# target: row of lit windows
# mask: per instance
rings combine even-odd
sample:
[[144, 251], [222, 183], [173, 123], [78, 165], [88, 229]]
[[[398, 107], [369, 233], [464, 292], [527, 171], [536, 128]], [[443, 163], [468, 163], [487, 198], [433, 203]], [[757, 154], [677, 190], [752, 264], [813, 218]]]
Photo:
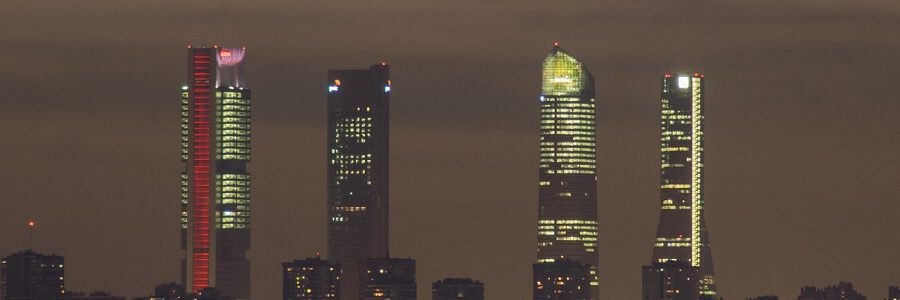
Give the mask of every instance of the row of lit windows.
[[245, 205], [250, 203], [249, 195], [245, 196], [247, 197], [225, 197], [219, 198], [221, 199], [216, 202], [220, 202], [222, 204], [245, 204]]
[[583, 124], [594, 125], [596, 121], [589, 119], [558, 119], [560, 120], [554, 119], [544, 119], [546, 120], [541, 120], [540, 124]]
[[332, 159], [331, 164], [349, 165], [358, 164], [365, 164], [367, 165], [372, 163], [372, 159], [336, 159], [338, 160]]
[[595, 128], [595, 126], [579, 125], [542, 125], [540, 128], [544, 130], [560, 129], [577, 130], [593, 131]]
[[[545, 96], [541, 96], [541, 101], [545, 103], [564, 102], [581, 102], [581, 98], [577, 97], [563, 97]], [[594, 102], [594, 99], [590, 99], [589, 101]]]
[[541, 118], [544, 119], [580, 119], [578, 118], [585, 119], [595, 119], [594, 115], [592, 114], [541, 114]]
[[250, 216], [249, 211], [225, 211], [221, 213], [224, 216], [242, 216], [247, 217], [245, 216]]
[[591, 131], [579, 131], [563, 130], [557, 131], [552, 130], [548, 131], [541, 131], [542, 136], [543, 135], [593, 135], [595, 134]]
[[557, 237], [556, 240], [559, 241], [597, 241], [597, 237], [590, 237], [570, 236], [565, 236], [561, 237]]
[[546, 116], [545, 112], [546, 113], [573, 113], [577, 115], [582, 114], [588, 114], [592, 116], [596, 113], [594, 109], [577, 108], [557, 108], [549, 105], [545, 105], [540, 111], [542, 114], [542, 116]]
[[236, 91], [224, 91], [226, 92], [217, 91], [216, 93], [216, 97], [221, 99], [224, 95], [224, 98], [243, 98], [242, 96], [242, 92]]
[[227, 223], [229, 224], [217, 224], [216, 228], [231, 229], [244, 229], [249, 228], [249, 223], [241, 224]]
[[222, 122], [217, 125], [217, 129], [235, 129], [248, 130], [252, 127], [249, 123], [236, 123], [226, 122]]
[[[557, 152], [557, 156], [563, 156], [559, 155], [567, 152], [585, 152], [592, 153], [596, 152], [596, 149], [592, 147], [540, 147], [538, 152]], [[560, 154], [559, 152], [564, 152]]]
[[358, 212], [367, 211], [367, 207], [361, 206], [333, 206], [331, 211], [342, 212]]
[[546, 220], [539, 220], [539, 224], [561, 224], [576, 225], [574, 224], [580, 225], [584, 224], [593, 225], [597, 225], [598, 223], [597, 221], [589, 220], [548, 220], [544, 219]]
[[251, 106], [250, 108], [249, 104], [244, 105], [228, 104], [227, 103], [231, 100], [225, 100], [226, 104], [223, 104], [216, 108], [219, 110], [217, 112], [227, 113], [229, 112], [233, 112], [250, 111]]
[[226, 135], [221, 138], [222, 141], [229, 142], [233, 141], [244, 142], [248, 142], [250, 141], [249, 136], [243, 135], [245, 136], [231, 135]]
[[335, 173], [343, 175], [357, 175], [366, 174], [369, 172], [366, 170], [339, 170]]
[[220, 217], [222, 218], [217, 218], [218, 221], [219, 219], [221, 223], [249, 223], [250, 218], [234, 217]]
[[[576, 169], [580, 168], [582, 169], [586, 168], [591, 169], [597, 168], [595, 164], [561, 164], [558, 168], [565, 169]], [[539, 168], [550, 168], [549, 164], [539, 164]]]
[[[217, 102], [217, 104], [221, 105], [234, 106], [245, 106], [249, 107], [250, 103], [249, 99], [224, 98], [219, 98]], [[226, 110], [230, 108], [227, 107], [222, 110]]]
[[691, 243], [689, 242], [685, 243], [656, 243], [655, 242], [654, 247], [691, 247]]
[[[552, 105], [552, 106], [561, 107], [570, 107], [589, 108], [595, 108], [595, 104], [594, 103], [572, 102], [564, 102], [562, 103], [556, 103]], [[544, 104], [542, 107], [546, 107], [551, 105]], [[547, 102], [554, 102], [552, 101], [544, 101]]]
[[596, 163], [596, 159], [592, 159], [570, 158], [556, 159], [548, 158], [544, 158], [539, 160], [540, 163]]

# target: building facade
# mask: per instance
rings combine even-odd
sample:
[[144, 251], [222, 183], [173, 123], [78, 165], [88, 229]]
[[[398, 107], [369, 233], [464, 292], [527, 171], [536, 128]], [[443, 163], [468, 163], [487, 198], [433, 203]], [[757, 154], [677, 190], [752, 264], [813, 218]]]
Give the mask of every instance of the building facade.
[[437, 281], [432, 284], [432, 300], [484, 300], [484, 283], [468, 278], [447, 278], [442, 280]]
[[542, 94], [540, 98], [541, 122], [540, 126], [538, 240], [537, 251], [539, 263], [553, 262], [562, 258], [568, 258], [587, 264], [590, 269], [592, 299], [598, 299], [597, 209], [596, 140], [596, 103], [593, 76], [583, 64], [557, 45], [553, 47], [543, 63], [542, 78]]
[[675, 261], [684, 262], [699, 269], [698, 291], [701, 298], [714, 299], [717, 295], [712, 257], [704, 214], [704, 163], [704, 76], [699, 73], [678, 75], [666, 74], [662, 79], [661, 106], [661, 171], [660, 194], [660, 217], [650, 265]]
[[384, 62], [362, 70], [329, 70], [327, 81], [327, 129], [327, 183], [328, 207], [327, 246], [329, 260], [340, 264], [345, 271], [341, 284], [341, 296], [345, 299], [359, 299], [360, 279], [357, 272], [360, 260], [372, 257], [385, 257], [388, 252], [389, 224], [389, 103], [391, 84], [389, 74], [389, 66]]
[[243, 65], [246, 48], [194, 47], [187, 48], [188, 60], [188, 82], [182, 89], [182, 147], [181, 156], [186, 168], [181, 177], [181, 209], [182, 247], [185, 251], [185, 258], [182, 263], [183, 284], [189, 292], [198, 292], [208, 287], [216, 287], [219, 292], [237, 299], [250, 299], [250, 263], [247, 252], [250, 248], [250, 175], [249, 171], [251, 119], [250, 103], [251, 93], [243, 78]]
[[340, 265], [322, 259], [317, 257], [283, 263], [283, 300], [290, 300], [342, 299], [340, 292], [342, 272]]
[[558, 259], [552, 262], [541, 262], [533, 264], [533, 300], [584, 300], [591, 299], [591, 281], [593, 277], [590, 272], [592, 268], [588, 265], [577, 261], [566, 259]]
[[699, 298], [698, 282], [698, 278], [699, 269], [681, 261], [669, 261], [664, 263], [655, 263], [650, 266], [644, 266], [642, 270], [643, 285], [642, 292], [642, 300], [695, 300]]
[[43, 255], [30, 250], [26, 250], [3, 258], [0, 262], [0, 299], [4, 300], [31, 299], [60, 299], [65, 295], [64, 274], [64, 257], [55, 255]]
[[415, 260], [411, 259], [391, 258], [370, 258], [362, 261], [359, 266], [359, 277], [361, 280], [361, 286], [358, 294], [362, 296], [357, 299], [366, 300], [417, 300], [416, 265]]

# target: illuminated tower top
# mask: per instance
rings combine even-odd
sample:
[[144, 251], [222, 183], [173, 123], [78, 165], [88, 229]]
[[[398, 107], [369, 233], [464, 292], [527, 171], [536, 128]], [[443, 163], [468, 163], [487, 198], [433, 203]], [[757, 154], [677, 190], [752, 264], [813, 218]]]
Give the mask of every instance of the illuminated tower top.
[[240, 48], [223, 48], [218, 51], [217, 56], [218, 68], [217, 87], [231, 87], [240, 88], [245, 86], [243, 70], [243, 62], [246, 51], [245, 46]]
[[594, 80], [591, 74], [583, 64], [561, 48], [560, 48], [557, 42], [543, 62], [542, 85], [542, 94], [545, 96], [577, 96], [587, 91], [593, 91], [594, 84]]

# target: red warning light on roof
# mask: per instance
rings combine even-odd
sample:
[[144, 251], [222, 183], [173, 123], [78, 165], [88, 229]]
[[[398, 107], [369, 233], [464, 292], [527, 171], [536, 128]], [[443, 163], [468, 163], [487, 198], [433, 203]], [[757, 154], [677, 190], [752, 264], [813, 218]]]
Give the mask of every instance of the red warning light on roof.
[[555, 46], [559, 46], [559, 41], [554, 41], [553, 44]]
[[27, 225], [29, 229], [33, 229], [36, 228], [36, 221], [34, 219], [30, 219], [27, 221]]
[[668, 73], [663, 76], [666, 78], [670, 78], [674, 76], [672, 74], [668, 74]]

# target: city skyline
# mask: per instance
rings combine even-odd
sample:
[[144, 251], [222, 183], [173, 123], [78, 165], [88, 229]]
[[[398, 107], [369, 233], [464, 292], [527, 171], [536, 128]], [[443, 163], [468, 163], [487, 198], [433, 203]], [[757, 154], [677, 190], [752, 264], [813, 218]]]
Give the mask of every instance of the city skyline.
[[[254, 93], [254, 145], [253, 292], [266, 299], [278, 296], [278, 264], [324, 250], [324, 146], [302, 140], [325, 141], [325, 71], [336, 68], [357, 68], [385, 58], [392, 64], [392, 256], [416, 258], [420, 284], [451, 276], [475, 277], [489, 285], [487, 298], [527, 295], [534, 252], [536, 123], [539, 113], [534, 104], [541, 59], [554, 39], [577, 55], [598, 78], [598, 215], [601, 294], [627, 299], [639, 296], [640, 265], [647, 263], [658, 213], [658, 81], [660, 73], [698, 70], [709, 76], [707, 150], [707, 216], [715, 246], [718, 290], [726, 298], [771, 294], [793, 297], [797, 287], [852, 280], [863, 294], [881, 297], [883, 287], [896, 281], [898, 239], [892, 221], [897, 173], [896, 87], [890, 79], [897, 68], [895, 26], [899, 8], [889, 4], [822, 2], [807, 6], [801, 3], [717, 3], [688, 7], [606, 2], [593, 4], [525, 2], [509, 9], [501, 3], [413, 3], [330, 7], [313, 3], [217, 3], [213, 12], [190, 5], [172, 11], [173, 3], [132, 2], [110, 6], [121, 10], [109, 15], [99, 2], [59, 3], [59, 12], [42, 10], [40, 4], [12, 1], [0, 10], [0, 39], [9, 45], [0, 61], [0, 97], [4, 143], [1, 173], [4, 209], [0, 215], [0, 252], [11, 253], [26, 248], [28, 237], [21, 223], [32, 216], [43, 225], [35, 234], [35, 251], [59, 253], [67, 257], [67, 286], [77, 290], [105, 289], [129, 296], [145, 295], [153, 284], [177, 280], [177, 230], [177, 199], [178, 146], [177, 91], [184, 78], [184, 44], [211, 40], [226, 45], [246, 45], [253, 55], [247, 70]], [[457, 24], [445, 34], [422, 33], [443, 24]], [[137, 260], [149, 266], [141, 272], [129, 272]], [[385, 26], [348, 30], [378, 20]], [[536, 11], [555, 22], [537, 24]], [[742, 271], [760, 266], [769, 276]], [[325, 21], [343, 14], [347, 22]], [[210, 22], [224, 16], [235, 22]], [[399, 26], [416, 21], [422, 26]]]

